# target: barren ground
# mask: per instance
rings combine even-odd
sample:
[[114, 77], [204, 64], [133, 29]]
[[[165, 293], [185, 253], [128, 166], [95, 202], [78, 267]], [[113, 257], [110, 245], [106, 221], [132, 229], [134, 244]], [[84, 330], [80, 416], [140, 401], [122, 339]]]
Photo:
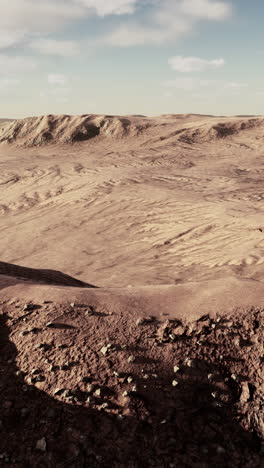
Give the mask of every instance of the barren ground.
[[25, 467], [187, 467], [261, 467], [263, 462], [263, 310], [264, 250], [263, 183], [264, 167], [262, 146], [264, 130], [264, 119], [247, 117], [221, 118], [198, 116], [127, 117], [123, 118], [88, 116], [77, 117], [49, 117], [16, 123], [0, 123], [0, 260], [1, 315], [0, 342], [0, 466]]

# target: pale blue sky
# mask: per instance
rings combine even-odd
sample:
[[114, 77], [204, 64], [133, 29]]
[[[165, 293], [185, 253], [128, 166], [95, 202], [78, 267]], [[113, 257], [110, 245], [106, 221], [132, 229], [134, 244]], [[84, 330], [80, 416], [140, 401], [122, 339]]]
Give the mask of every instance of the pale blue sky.
[[141, 114], [152, 115], [167, 113], [198, 113], [224, 115], [237, 114], [263, 114], [264, 96], [264, 32], [263, 28], [264, 4], [261, 0], [133, 0], [0, 0], [0, 88], [1, 108], [0, 117], [19, 117], [55, 113]]

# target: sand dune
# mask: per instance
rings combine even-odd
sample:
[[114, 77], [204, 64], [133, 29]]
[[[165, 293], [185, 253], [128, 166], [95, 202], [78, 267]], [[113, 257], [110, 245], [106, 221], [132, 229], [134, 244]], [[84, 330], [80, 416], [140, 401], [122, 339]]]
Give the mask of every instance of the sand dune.
[[[0, 185], [1, 194], [0, 203], [1, 220], [0, 241], [0, 258], [4, 261], [35, 268], [58, 269], [83, 281], [102, 286], [114, 286], [172, 284], [229, 276], [262, 279], [264, 268], [263, 174], [264, 170], [262, 154], [263, 118], [221, 118], [202, 116], [170, 115], [152, 118], [143, 117], [73, 116], [49, 116], [14, 122], [2, 130]], [[54, 143], [21, 148], [16, 145], [29, 145], [41, 140], [48, 127]], [[84, 132], [87, 141], [72, 143], [79, 132]], [[101, 131], [96, 137], [90, 138], [89, 129], [92, 125]], [[7, 138], [14, 143], [6, 144]]]

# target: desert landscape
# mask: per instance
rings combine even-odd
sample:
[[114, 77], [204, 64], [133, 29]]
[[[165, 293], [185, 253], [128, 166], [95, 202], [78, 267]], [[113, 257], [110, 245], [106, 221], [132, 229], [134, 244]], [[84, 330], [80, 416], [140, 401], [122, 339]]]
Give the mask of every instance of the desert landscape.
[[264, 226], [263, 151], [264, 118], [255, 116], [220, 117], [191, 114], [171, 114], [152, 117], [140, 116], [87, 115], [50, 115], [19, 120], [0, 119], [0, 260], [1, 358], [0, 465], [15, 467], [162, 467], [170, 468], [245, 467], [263, 467], [264, 410], [263, 399]]

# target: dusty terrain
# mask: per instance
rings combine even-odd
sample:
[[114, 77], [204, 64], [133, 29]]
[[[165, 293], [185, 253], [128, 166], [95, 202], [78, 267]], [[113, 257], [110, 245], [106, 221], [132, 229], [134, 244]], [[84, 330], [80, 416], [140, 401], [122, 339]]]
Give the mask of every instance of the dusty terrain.
[[[263, 278], [264, 219], [263, 214], [263, 144], [264, 118], [220, 118], [192, 116], [165, 116], [151, 119], [138, 117], [118, 118], [93, 117], [92, 125], [88, 117], [79, 118], [73, 117], [68, 124], [64, 117], [50, 117], [34, 119], [17, 128], [17, 123], [5, 126], [0, 135], [1, 192], [0, 207], [1, 213], [0, 260], [30, 267], [58, 269], [77, 278], [97, 285], [122, 287], [130, 285], [177, 284], [182, 282], [212, 278], [228, 274], [248, 278]], [[91, 128], [96, 124], [103, 134], [91, 138]], [[81, 143], [66, 144], [77, 138], [89, 139]], [[43, 137], [49, 131], [49, 141], [58, 143], [49, 145]]]
[[0, 326], [0, 466], [25, 467], [159, 467], [163, 468], [262, 467], [264, 452], [263, 387], [264, 233], [263, 200], [263, 152], [264, 118], [241, 116], [229, 118], [193, 115], [169, 115], [153, 118], [139, 117], [86, 116], [50, 116], [0, 123]]

